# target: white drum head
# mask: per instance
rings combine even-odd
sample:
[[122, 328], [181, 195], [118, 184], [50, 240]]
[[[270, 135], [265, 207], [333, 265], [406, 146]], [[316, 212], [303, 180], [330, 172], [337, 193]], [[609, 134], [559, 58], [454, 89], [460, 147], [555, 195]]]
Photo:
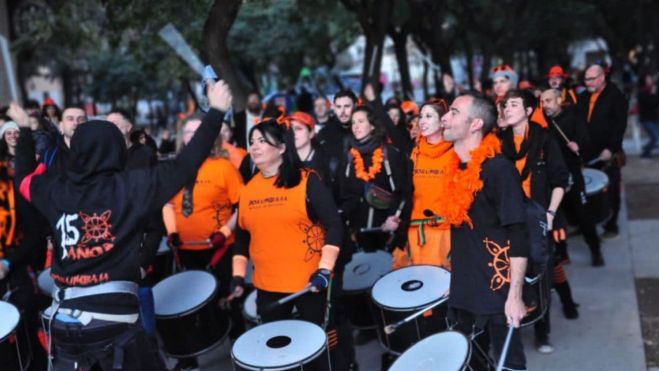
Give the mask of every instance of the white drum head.
[[389, 273], [378, 280], [373, 287], [372, 292], [372, 298], [377, 305], [383, 308], [396, 311], [409, 310], [424, 307], [440, 299], [448, 290], [450, 286], [450, 273], [446, 270], [440, 267], [429, 265], [416, 265], [402, 268]]
[[280, 370], [285, 369], [303, 364], [315, 359], [318, 354], [325, 349], [327, 339], [326, 334], [322, 328], [309, 322], [294, 320], [283, 320], [260, 325], [246, 332], [237, 339], [232, 348], [232, 357], [242, 367], [263, 370]]
[[584, 178], [586, 195], [590, 195], [598, 193], [608, 186], [609, 182], [608, 176], [603, 172], [599, 170], [590, 168], [584, 168], [582, 172]]
[[394, 362], [389, 371], [407, 371], [411, 370], [436, 371], [457, 371], [462, 370], [469, 358], [470, 352], [470, 344], [466, 337], [460, 333], [455, 331], [447, 331], [433, 335], [422, 340], [414, 345], [406, 351]]
[[169, 316], [182, 315], [206, 302], [216, 292], [217, 284], [215, 277], [211, 274], [204, 271], [192, 270], [175, 274], [161, 281], [153, 287], [153, 292], [156, 316]]
[[343, 291], [358, 291], [365, 290], [373, 286], [376, 281], [391, 270], [392, 258], [391, 254], [383, 251], [377, 251], [375, 252], [359, 252], [354, 254], [350, 262], [345, 266], [345, 270], [343, 276]]
[[45, 295], [50, 297], [55, 288], [55, 284], [50, 274], [52, 269], [48, 268], [40, 273], [37, 281], [40, 291]]
[[0, 340], [2, 340], [13, 332], [16, 328], [19, 322], [20, 318], [19, 312], [15, 306], [9, 303], [0, 300]]
[[167, 238], [165, 237], [163, 237], [160, 244], [156, 254], [158, 256], [165, 255], [171, 252], [171, 250], [168, 245], [167, 242]]
[[244, 304], [244, 309], [245, 315], [247, 319], [253, 322], [257, 322], [258, 320], [256, 300], [256, 295], [258, 291], [254, 290], [246, 298]]

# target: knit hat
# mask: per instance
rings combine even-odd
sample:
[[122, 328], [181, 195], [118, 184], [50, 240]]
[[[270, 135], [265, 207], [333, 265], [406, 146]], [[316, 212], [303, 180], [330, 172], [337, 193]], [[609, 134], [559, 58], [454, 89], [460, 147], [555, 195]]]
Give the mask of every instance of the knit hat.
[[9, 122], [5, 122], [0, 128], [0, 138], [3, 138], [6, 131], [14, 129], [13, 130], [19, 131], [20, 129], [18, 125], [13, 121], [7, 121]]
[[504, 77], [511, 81], [514, 86], [517, 86], [518, 82], [518, 76], [517, 74], [510, 65], [499, 65], [493, 68], [493, 72], [492, 81], [500, 77]]

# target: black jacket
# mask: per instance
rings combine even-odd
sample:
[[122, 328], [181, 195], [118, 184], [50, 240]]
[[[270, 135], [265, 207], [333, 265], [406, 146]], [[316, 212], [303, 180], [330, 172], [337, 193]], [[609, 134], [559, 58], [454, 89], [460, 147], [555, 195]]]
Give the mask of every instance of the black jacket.
[[[554, 140], [559, 146], [565, 162], [571, 175], [581, 171], [583, 159], [592, 157], [590, 139], [585, 122], [578, 113], [574, 106], [567, 106], [562, 109], [560, 114], [553, 118], [548, 118], [549, 128]], [[579, 147], [579, 156], [568, 148], [567, 143], [556, 127], [556, 124], [569, 140], [577, 143]]]
[[[216, 110], [210, 110], [189, 144], [173, 161], [161, 163], [151, 168], [124, 170], [127, 158], [127, 152], [123, 136], [113, 124], [103, 121], [92, 121], [78, 126], [71, 142], [71, 163], [65, 175], [54, 172], [45, 172], [42, 164], [36, 169], [32, 137], [27, 134], [19, 138], [16, 161], [16, 181], [21, 187], [21, 193], [44, 215], [55, 232], [52, 271], [56, 284], [61, 287], [93, 285], [108, 281], [120, 280], [137, 282], [139, 278], [139, 247], [147, 219], [156, 212], [189, 181], [209, 154], [212, 146], [219, 133], [223, 113]], [[137, 297], [125, 294], [105, 294], [66, 301], [62, 306], [103, 313], [136, 313], [138, 305]]]
[[591, 93], [587, 91], [580, 94], [578, 98], [578, 105], [581, 117], [585, 121], [591, 141], [592, 149], [587, 160], [591, 160], [599, 156], [602, 150], [608, 149], [613, 153], [621, 151], [623, 138], [627, 125], [628, 101], [622, 92], [612, 83], [608, 82], [595, 103], [592, 113], [590, 122], [587, 121]]

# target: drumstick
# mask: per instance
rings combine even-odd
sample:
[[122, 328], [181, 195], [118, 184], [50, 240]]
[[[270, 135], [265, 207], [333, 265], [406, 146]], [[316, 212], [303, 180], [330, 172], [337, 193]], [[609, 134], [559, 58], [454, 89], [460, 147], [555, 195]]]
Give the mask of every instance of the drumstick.
[[265, 306], [263, 310], [264, 312], [268, 312], [272, 310], [276, 307], [280, 305], [284, 304], [297, 298], [311, 291], [312, 287], [313, 286], [308, 286], [303, 289], [295, 293], [289, 295]]
[[384, 328], [384, 332], [388, 335], [396, 331], [398, 327], [412, 320], [426, 312], [432, 309], [448, 300], [448, 296], [445, 296], [436, 302], [422, 309], [395, 323], [390, 325], [388, 325]]
[[509, 327], [502, 351], [500, 355], [496, 371], [502, 371], [509, 347], [513, 332], [515, 328], [511, 325]]
[[[570, 140], [559, 126], [553, 119], [552, 122], [555, 127], [559, 133], [568, 144], [570, 143]], [[578, 151], [574, 153], [576, 153], [578, 157], [579, 156], [579, 152]]]
[[595, 164], [601, 161], [603, 161], [599, 158], [600, 157], [596, 158], [588, 162], [588, 163], [586, 164], [590, 166]]
[[360, 228], [359, 233], [371, 233], [380, 232], [384, 232], [382, 228], [383, 227], [373, 227], [369, 228]]

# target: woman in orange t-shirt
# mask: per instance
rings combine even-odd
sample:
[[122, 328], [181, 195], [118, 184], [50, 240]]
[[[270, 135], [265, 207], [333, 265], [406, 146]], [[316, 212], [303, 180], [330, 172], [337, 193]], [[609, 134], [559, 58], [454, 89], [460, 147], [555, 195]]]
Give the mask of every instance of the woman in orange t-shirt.
[[452, 144], [443, 140], [443, 130], [441, 124], [441, 118], [448, 110], [446, 101], [432, 99], [421, 106], [419, 123], [420, 137], [410, 156], [413, 163], [412, 179], [413, 183], [412, 208], [410, 226], [408, 230], [408, 248], [404, 251], [400, 249], [393, 250], [393, 268], [414, 264], [430, 264], [450, 268], [449, 256], [450, 246], [450, 224], [442, 222], [441, 215], [446, 202], [442, 203], [441, 195], [437, 190], [439, 180], [444, 174], [443, 168], [447, 166], [451, 153]]
[[[238, 222], [233, 262], [232, 297], [242, 296], [248, 256], [252, 259], [254, 266], [253, 283], [257, 290], [257, 311], [263, 323], [290, 318], [294, 305], [303, 320], [321, 325], [325, 319], [326, 296], [319, 292], [328, 287], [331, 273], [338, 255], [342, 234], [341, 220], [330, 192], [323, 183], [317, 173], [304, 167], [296, 151], [294, 137], [288, 120], [270, 120], [259, 123], [250, 130], [250, 157], [259, 171], [241, 191], [238, 210]], [[312, 286], [312, 293], [305, 294], [288, 303], [266, 310], [269, 305], [286, 296]]]

